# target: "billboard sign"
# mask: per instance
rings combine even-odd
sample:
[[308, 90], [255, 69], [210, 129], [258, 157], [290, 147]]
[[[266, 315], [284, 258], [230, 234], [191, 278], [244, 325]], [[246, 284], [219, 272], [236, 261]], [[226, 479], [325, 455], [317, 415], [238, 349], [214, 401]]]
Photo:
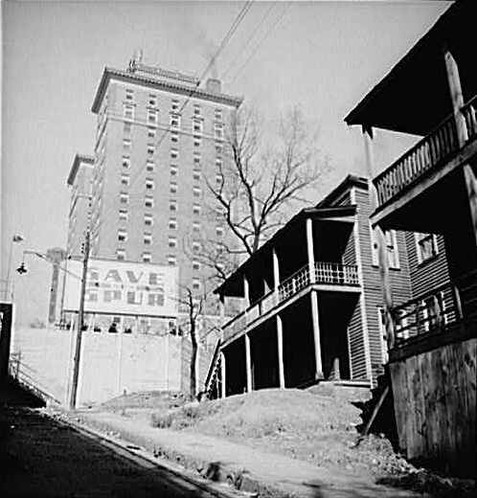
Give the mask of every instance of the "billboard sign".
[[[90, 259], [88, 263], [85, 298], [85, 312], [121, 315], [121, 314], [160, 317], [177, 317], [178, 303], [178, 267], [110, 260]], [[64, 307], [65, 311], [79, 311], [82, 268], [82, 261], [70, 260], [67, 266]]]

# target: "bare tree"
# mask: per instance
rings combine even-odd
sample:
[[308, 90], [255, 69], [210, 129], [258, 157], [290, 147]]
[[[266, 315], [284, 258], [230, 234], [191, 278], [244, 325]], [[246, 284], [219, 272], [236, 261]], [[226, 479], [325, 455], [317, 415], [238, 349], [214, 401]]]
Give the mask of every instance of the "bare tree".
[[220, 246], [215, 246], [215, 253], [205, 252], [205, 258], [220, 265], [218, 275], [226, 276], [223, 260], [228, 260], [237, 253], [251, 255], [277, 230], [289, 213], [291, 207], [302, 202], [305, 190], [319, 180], [328, 167], [325, 159], [318, 165], [312, 136], [308, 131], [301, 112], [295, 108], [280, 121], [278, 136], [268, 147], [262, 138], [262, 132], [253, 113], [246, 111], [239, 113], [232, 126], [232, 131], [225, 144], [228, 160], [219, 162], [215, 182], [206, 179], [207, 185], [216, 203], [214, 214], [224, 222], [230, 233], [232, 242], [225, 242]]

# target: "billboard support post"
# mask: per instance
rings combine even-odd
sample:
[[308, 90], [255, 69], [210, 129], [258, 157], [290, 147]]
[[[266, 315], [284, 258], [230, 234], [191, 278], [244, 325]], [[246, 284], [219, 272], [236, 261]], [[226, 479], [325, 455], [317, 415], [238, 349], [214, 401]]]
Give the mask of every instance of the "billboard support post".
[[84, 308], [88, 263], [90, 248], [90, 233], [89, 228], [86, 231], [84, 250], [83, 267], [81, 283], [80, 300], [78, 314], [78, 324], [76, 334], [75, 347], [73, 365], [72, 386], [69, 407], [71, 409], [75, 409], [76, 405], [77, 392], [79, 375], [80, 358], [81, 354], [82, 331], [84, 322]]

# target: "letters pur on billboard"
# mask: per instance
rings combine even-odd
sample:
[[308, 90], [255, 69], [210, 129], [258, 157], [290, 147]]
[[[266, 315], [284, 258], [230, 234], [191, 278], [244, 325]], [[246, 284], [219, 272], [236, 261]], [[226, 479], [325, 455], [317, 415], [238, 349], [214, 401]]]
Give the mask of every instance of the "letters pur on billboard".
[[[85, 297], [85, 312], [94, 313], [121, 314], [145, 316], [170, 317], [177, 317], [178, 301], [178, 267], [108, 260], [90, 259], [88, 263]], [[78, 311], [79, 307], [82, 267], [82, 261], [69, 260], [67, 268], [64, 311]]]

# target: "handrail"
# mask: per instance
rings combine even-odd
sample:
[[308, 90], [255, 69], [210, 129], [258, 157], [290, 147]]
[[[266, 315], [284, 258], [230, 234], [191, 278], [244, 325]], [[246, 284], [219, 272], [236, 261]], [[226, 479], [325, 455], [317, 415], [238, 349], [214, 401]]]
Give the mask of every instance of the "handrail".
[[221, 340], [220, 337], [217, 341], [216, 345], [209, 369], [206, 380], [204, 386], [204, 392], [207, 392], [209, 388], [209, 384], [212, 378], [217, 362], [220, 352], [221, 344]]

